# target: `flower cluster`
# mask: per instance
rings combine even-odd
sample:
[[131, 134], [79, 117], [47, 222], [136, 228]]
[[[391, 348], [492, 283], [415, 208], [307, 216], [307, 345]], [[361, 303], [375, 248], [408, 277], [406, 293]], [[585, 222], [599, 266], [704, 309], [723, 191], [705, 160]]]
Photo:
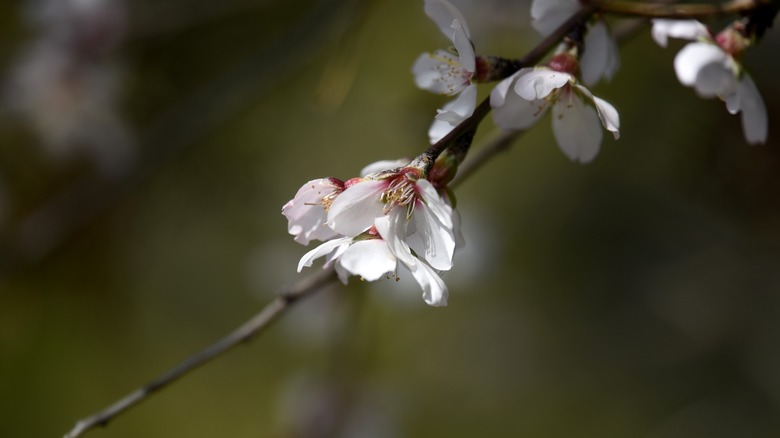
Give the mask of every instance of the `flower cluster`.
[[[611, 79], [619, 65], [617, 47], [603, 19], [597, 19], [588, 28], [583, 41], [568, 41], [560, 47], [556, 55], [547, 66], [521, 69], [498, 84], [491, 93], [490, 100], [496, 124], [506, 130], [523, 130], [533, 126], [551, 107], [553, 114], [553, 133], [560, 147], [570, 159], [584, 163], [591, 161], [597, 154], [603, 137], [601, 126], [619, 137], [619, 115], [612, 105], [594, 95], [580, 83], [593, 84], [602, 78]], [[419, 56], [413, 67], [416, 85], [423, 89], [444, 94], [461, 96], [441, 108], [429, 132], [430, 140], [434, 142], [443, 137], [456, 125], [472, 114], [476, 105], [476, 82], [501, 77], [503, 72], [495, 71], [501, 63], [490, 62], [496, 58], [476, 56], [469, 35], [468, 28], [461, 14], [445, 0], [425, 0], [425, 11], [437, 24], [445, 35], [451, 36], [459, 58], [444, 50]], [[580, 8], [578, 0], [535, 0], [532, 4], [531, 12], [535, 28], [544, 35], [550, 34]]]
[[342, 282], [346, 283], [349, 275], [355, 275], [369, 281], [398, 276], [399, 265], [407, 269], [422, 288], [425, 302], [433, 306], [447, 305], [448, 290], [438, 273], [451, 269], [456, 242], [456, 213], [431, 182], [426, 179], [424, 166], [416, 162], [404, 166], [399, 162], [379, 162], [364, 169], [359, 177], [344, 181], [334, 178], [326, 178], [308, 181], [282, 209], [282, 213], [288, 220], [288, 230], [298, 243], [307, 244], [313, 240], [325, 241], [304, 255], [298, 265], [298, 271], [310, 266], [317, 258], [326, 257], [325, 268], [333, 266]]
[[[599, 151], [603, 136], [601, 126], [618, 138], [620, 121], [617, 110], [609, 103], [593, 95], [582, 83], [590, 85], [601, 79], [610, 79], [618, 68], [619, 62], [616, 45], [603, 20], [599, 18], [587, 28], [583, 41], [566, 40], [559, 47], [556, 53], [547, 65], [530, 68], [523, 68], [497, 85], [491, 92], [490, 100], [496, 124], [507, 130], [525, 130], [533, 125], [551, 108], [553, 133], [560, 148], [569, 159], [583, 163], [591, 162]], [[534, 26], [542, 35], [548, 35], [580, 9], [578, 0], [536, 1], [532, 3], [531, 14]]]
[[716, 35], [712, 35], [706, 26], [696, 20], [653, 20], [652, 36], [660, 46], [666, 47], [669, 37], [695, 41], [686, 45], [675, 57], [674, 68], [679, 81], [686, 86], [692, 87], [700, 97], [707, 98], [718, 97], [726, 103], [727, 110], [732, 114], [741, 112], [743, 132], [746, 139], [750, 144], [765, 143], [768, 135], [768, 122], [765, 104], [755, 84], [738, 59], [750, 44], [750, 39], [744, 35], [745, 27], [743, 21], [737, 21]]
[[[281, 210], [289, 221], [288, 230], [304, 246], [315, 240], [324, 242], [301, 257], [298, 271], [325, 256], [325, 267], [333, 266], [343, 283], [352, 274], [369, 281], [396, 276], [399, 268], [407, 268], [423, 290], [426, 303], [436, 306], [447, 304], [447, 288], [439, 274], [450, 269], [455, 248], [461, 243], [458, 218], [445, 186], [454, 176], [469, 147], [479, 121], [487, 113], [481, 110], [478, 119], [465, 125], [443, 145], [441, 139], [476, 112], [477, 83], [500, 81], [490, 92], [489, 101], [495, 123], [505, 130], [528, 130], [550, 110], [554, 137], [563, 153], [574, 162], [588, 163], [598, 155], [605, 130], [620, 138], [620, 117], [614, 106], [593, 94], [587, 87], [612, 78], [620, 64], [616, 43], [602, 14], [585, 14], [580, 0], [533, 0], [531, 7], [534, 28], [545, 36], [564, 31], [561, 27], [567, 21], [567, 33], [554, 41], [547, 39], [543, 51], [519, 60], [477, 55], [464, 16], [446, 0], [424, 0], [425, 12], [452, 42], [453, 48], [420, 55], [411, 67], [416, 85], [420, 88], [455, 98], [440, 109], [429, 131], [430, 149], [412, 162], [379, 162], [363, 170], [360, 177], [344, 181], [333, 178], [311, 180]], [[669, 37], [693, 40], [675, 58], [674, 67], [680, 81], [703, 97], [720, 97], [732, 114], [741, 113], [745, 136], [750, 143], [764, 143], [768, 134], [766, 108], [755, 85], [738, 59], [752, 43], [756, 32], [748, 17], [737, 20], [714, 37], [704, 25], [695, 21], [654, 20], [652, 32], [654, 38], [664, 48]], [[559, 44], [548, 61], [539, 64], [539, 54]], [[581, 11], [583, 17], [578, 23], [569, 20]]]

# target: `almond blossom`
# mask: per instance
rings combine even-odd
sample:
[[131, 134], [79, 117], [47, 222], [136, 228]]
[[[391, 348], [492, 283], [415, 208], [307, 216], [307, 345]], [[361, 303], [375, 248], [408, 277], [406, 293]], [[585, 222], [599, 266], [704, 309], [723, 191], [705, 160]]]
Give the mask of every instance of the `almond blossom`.
[[693, 88], [700, 97], [707, 98], [718, 97], [726, 103], [727, 110], [732, 114], [741, 113], [743, 133], [749, 144], [765, 143], [768, 135], [768, 120], [765, 104], [755, 84], [738, 59], [751, 42], [742, 34], [741, 25], [738, 21], [714, 37], [702, 23], [694, 20], [659, 20], [653, 20], [652, 36], [660, 46], [666, 47], [668, 37], [692, 40], [675, 57], [674, 66], [677, 77], [682, 84]]
[[592, 161], [598, 153], [603, 135], [600, 125], [612, 133], [616, 139], [619, 138], [619, 116], [615, 108], [607, 102], [595, 96], [585, 87], [578, 82], [572, 71], [576, 71], [576, 60], [568, 53], [562, 53], [554, 57], [549, 66], [522, 69], [497, 85], [491, 93], [490, 100], [493, 109], [494, 121], [502, 128], [510, 130], [525, 130], [538, 121], [549, 108], [552, 112], [553, 134], [561, 149], [571, 160], [586, 163]]
[[476, 108], [477, 90], [472, 80], [477, 71], [477, 60], [468, 27], [462, 15], [452, 4], [445, 0], [425, 0], [425, 12], [439, 27], [443, 34], [452, 40], [456, 53], [446, 50], [438, 50], [433, 53], [424, 53], [417, 58], [412, 69], [416, 85], [422, 89], [441, 94], [458, 97], [440, 109], [429, 131], [430, 143], [435, 143], [447, 134], [456, 125], [470, 116]]
[[[598, 17], [590, 23], [584, 38], [584, 50], [580, 57], [580, 72], [583, 83], [590, 86], [602, 79], [609, 80], [613, 77], [620, 65], [619, 52], [616, 42], [611, 34], [605, 21], [602, 17]], [[580, 0], [534, 0], [531, 7], [532, 26], [541, 34], [546, 36], [552, 33], [567, 20], [582, 8]]]
[[408, 269], [423, 290], [423, 297], [426, 303], [435, 306], [446, 306], [448, 290], [438, 272], [451, 269], [454, 251], [461, 238], [457, 229], [458, 219], [454, 211], [433, 185], [423, 177], [423, 170], [414, 163], [406, 166], [386, 168], [409, 162], [407, 160], [377, 162], [364, 168], [361, 177], [343, 181], [333, 178], [324, 178], [310, 181], [301, 188], [293, 199], [284, 206], [282, 212], [288, 219], [288, 230], [298, 243], [307, 244], [314, 239], [326, 241], [302, 257], [298, 266], [298, 271], [313, 264], [315, 259], [326, 257], [325, 268], [333, 266], [342, 282], [346, 283], [351, 274], [368, 281], [397, 275], [399, 265]]

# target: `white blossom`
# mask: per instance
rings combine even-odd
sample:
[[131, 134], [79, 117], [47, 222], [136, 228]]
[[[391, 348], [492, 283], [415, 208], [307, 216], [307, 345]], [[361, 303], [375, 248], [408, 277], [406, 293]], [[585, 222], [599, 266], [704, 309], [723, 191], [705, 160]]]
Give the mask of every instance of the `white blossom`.
[[407, 268], [423, 290], [423, 298], [429, 305], [442, 306], [447, 304], [447, 288], [438, 272], [451, 269], [455, 246], [463, 239], [456, 227], [459, 223], [456, 213], [428, 180], [422, 177], [420, 169], [413, 166], [402, 167], [408, 160], [378, 162], [364, 168], [360, 177], [343, 182], [334, 178], [311, 180], [301, 188], [293, 199], [284, 206], [282, 212], [288, 219], [288, 230], [299, 243], [306, 244], [315, 239], [326, 241], [305, 254], [299, 262], [298, 271], [313, 264], [313, 260], [326, 257], [325, 268], [333, 266], [342, 282], [346, 283], [349, 276], [354, 275], [368, 281], [397, 275], [398, 263]]
[[445, 35], [452, 40], [456, 53], [445, 50], [438, 50], [432, 53], [425, 53], [419, 56], [412, 67], [415, 82], [418, 87], [435, 93], [458, 97], [439, 110], [435, 120], [429, 131], [430, 143], [435, 143], [447, 134], [452, 128], [471, 115], [476, 107], [477, 92], [476, 87], [472, 80], [476, 72], [476, 56], [467, 25], [461, 13], [451, 4], [445, 0], [425, 0], [425, 11]]
[[768, 135], [768, 120], [765, 104], [754, 82], [743, 66], [734, 56], [745, 48], [735, 30], [728, 28], [714, 38], [701, 22], [693, 20], [653, 20], [652, 36], [659, 45], [666, 48], [668, 37], [686, 39], [695, 41], [686, 45], [675, 57], [674, 68], [679, 81], [684, 85], [693, 88], [700, 97], [705, 98], [717, 97], [724, 101], [730, 114], [740, 113], [744, 135], [749, 144], [765, 143]]
[[[619, 52], [615, 39], [611, 34], [603, 18], [597, 17], [588, 27], [584, 40], [584, 51], [580, 57], [580, 72], [583, 82], [590, 87], [602, 79], [609, 80], [613, 77], [620, 65]], [[577, 0], [534, 0], [531, 7], [532, 26], [541, 34], [546, 36], [552, 33], [566, 21], [582, 8], [581, 2]]]
[[619, 116], [615, 108], [607, 102], [592, 95], [588, 89], [578, 83], [572, 74], [554, 70], [548, 67], [523, 68], [500, 83], [491, 93], [491, 105], [493, 109], [495, 122], [502, 128], [510, 130], [524, 130], [531, 126], [544, 115], [549, 107], [552, 111], [553, 134], [561, 149], [571, 160], [586, 163], [594, 159], [599, 150], [602, 139], [601, 126], [613, 133], [615, 139], [619, 138]]

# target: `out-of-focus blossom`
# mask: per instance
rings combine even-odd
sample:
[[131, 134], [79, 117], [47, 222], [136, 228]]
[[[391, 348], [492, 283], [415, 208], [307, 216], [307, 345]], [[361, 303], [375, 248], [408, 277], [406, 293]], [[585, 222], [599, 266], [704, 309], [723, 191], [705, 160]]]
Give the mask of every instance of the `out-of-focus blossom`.
[[425, 12], [439, 27], [443, 34], [452, 40], [456, 53], [446, 50], [438, 50], [433, 53], [424, 53], [417, 58], [412, 69], [416, 85], [420, 88], [437, 93], [458, 97], [444, 105], [442, 109], [437, 110], [438, 114], [429, 131], [430, 143], [435, 143], [447, 134], [452, 128], [471, 115], [476, 107], [477, 91], [473, 79], [477, 69], [477, 60], [466, 22], [460, 12], [451, 4], [445, 0], [425, 0]]
[[768, 119], [765, 105], [760, 93], [752, 79], [738, 59], [751, 42], [735, 26], [729, 27], [714, 37], [704, 25], [694, 20], [653, 20], [652, 36], [658, 44], [665, 48], [669, 37], [685, 39], [695, 41], [686, 45], [675, 57], [674, 66], [677, 77], [682, 84], [693, 88], [700, 97], [705, 98], [717, 97], [724, 101], [730, 114], [740, 113], [744, 135], [749, 144], [765, 143], [768, 135]]
[[118, 112], [121, 79], [120, 70], [113, 59], [113, 54], [123, 38], [125, 30], [125, 15], [122, 3], [118, 0], [42, 0], [32, 2], [27, 14], [32, 26], [37, 29], [38, 35], [17, 58], [11, 68], [5, 86], [5, 101], [8, 108], [28, 122], [52, 156], [66, 158], [78, 148], [83, 148], [91, 154], [102, 171], [109, 174], [121, 171], [133, 156], [132, 135]]
[[590, 162], [598, 153], [603, 136], [601, 126], [614, 134], [615, 138], [619, 138], [619, 115], [611, 104], [595, 96], [585, 87], [578, 83], [569, 66], [577, 62], [565, 53], [556, 56], [548, 67], [524, 68], [495, 87], [491, 94], [491, 102], [495, 121], [500, 127], [510, 130], [524, 130], [531, 126], [544, 115], [549, 107], [552, 111], [553, 134], [561, 149], [570, 159], [584, 163]]

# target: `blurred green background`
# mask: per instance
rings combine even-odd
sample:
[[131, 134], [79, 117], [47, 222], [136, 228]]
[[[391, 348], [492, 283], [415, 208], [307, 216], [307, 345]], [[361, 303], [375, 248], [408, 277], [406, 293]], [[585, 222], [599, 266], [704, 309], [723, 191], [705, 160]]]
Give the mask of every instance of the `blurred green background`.
[[[773, 31], [744, 60], [765, 99], [770, 119], [769, 144], [749, 147], [742, 138], [739, 117], [730, 116], [721, 102], [701, 99], [677, 83], [671, 63], [681, 41], [659, 49], [645, 29], [622, 46], [622, 68], [612, 82], [594, 89], [621, 112], [621, 140], [606, 139], [596, 161], [585, 166], [569, 162], [554, 143], [547, 118], [457, 189], [467, 245], [444, 278], [450, 289], [449, 308], [426, 307], [416, 284], [403, 281], [330, 288], [296, 306], [263, 336], [205, 366], [88, 437], [403, 437], [407, 436], [756, 437], [780, 436], [780, 81], [780, 35]], [[107, 2], [96, 19], [40, 2], [0, 2], [0, 71], [4, 85], [0, 145], [0, 437], [61, 437], [78, 419], [96, 412], [232, 330], [295, 280], [297, 259], [307, 251], [288, 236], [280, 208], [306, 180], [327, 176], [349, 178], [368, 162], [415, 155], [425, 148], [428, 123], [445, 99], [414, 88], [409, 68], [419, 53], [450, 45], [423, 12], [422, 1], [300, 0], [151, 1]], [[467, 18], [478, 53], [519, 57], [540, 40], [528, 23], [529, 1], [455, 1]], [[480, 129], [475, 150], [498, 133], [488, 119]]]

